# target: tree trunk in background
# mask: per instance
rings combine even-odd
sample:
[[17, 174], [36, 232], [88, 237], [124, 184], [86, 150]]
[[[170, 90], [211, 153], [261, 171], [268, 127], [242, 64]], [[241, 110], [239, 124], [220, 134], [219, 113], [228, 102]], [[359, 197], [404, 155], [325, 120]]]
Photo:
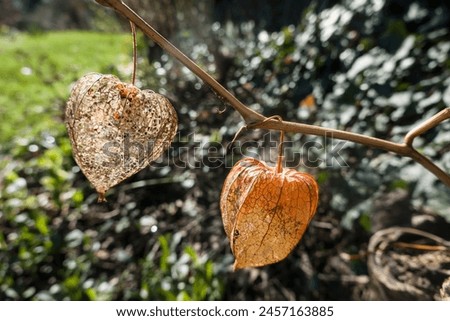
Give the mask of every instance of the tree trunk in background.
[[14, 5], [12, 0], [0, 0], [0, 26], [2, 25], [13, 26], [17, 24], [21, 17], [21, 13], [19, 9], [15, 6]]

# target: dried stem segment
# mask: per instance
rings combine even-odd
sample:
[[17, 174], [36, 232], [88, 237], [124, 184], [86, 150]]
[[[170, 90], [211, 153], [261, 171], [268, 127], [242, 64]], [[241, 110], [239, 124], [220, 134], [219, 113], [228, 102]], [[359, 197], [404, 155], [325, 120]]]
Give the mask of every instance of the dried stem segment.
[[283, 168], [282, 164], [284, 155], [284, 145], [283, 147], [284, 141], [284, 131], [280, 131], [280, 136], [278, 150], [278, 155], [276, 167], [276, 171], [277, 173], [281, 173], [283, 169]]
[[413, 142], [414, 139], [418, 136], [424, 133], [430, 129], [435, 127], [445, 120], [450, 118], [450, 107], [448, 107], [435, 115], [429, 119], [425, 121], [420, 125], [416, 127], [407, 133], [404, 140], [405, 144], [409, 146], [412, 146]]
[[109, 6], [115, 9], [119, 13], [131, 21], [145, 33], [149, 37], [163, 49], [178, 60], [195, 74], [214, 90], [220, 97], [232, 105], [242, 116], [247, 123], [251, 123], [263, 120], [265, 117], [250, 109], [241, 102], [212, 77], [171, 43], [160, 34], [137, 14], [128, 6], [120, 0], [100, 0], [102, 5]]
[[131, 21], [129, 21], [132, 35], [133, 41], [133, 68], [131, 80], [131, 84], [134, 85], [135, 85], [136, 78], [137, 62], [137, 50], [136, 31], [135, 24]]
[[101, 4], [111, 7], [134, 23], [149, 37], [159, 45], [167, 52], [182, 63], [207, 84], [222, 98], [228, 102], [236, 111], [240, 113], [249, 128], [262, 128], [276, 130], [282, 130], [286, 132], [294, 132], [326, 137], [331, 135], [333, 138], [351, 141], [371, 147], [381, 149], [414, 159], [432, 173], [445, 184], [450, 187], [450, 175], [445, 172], [441, 169], [428, 158], [418, 152], [412, 146], [412, 141], [416, 136], [433, 127], [444, 120], [449, 118], [449, 107], [411, 132], [405, 138], [405, 143], [401, 144], [385, 140], [350, 132], [299, 123], [280, 121], [269, 119], [247, 107], [213, 78], [179, 50], [175, 46], [162, 36], [151, 26], [125, 4], [120, 0], [95, 0]]

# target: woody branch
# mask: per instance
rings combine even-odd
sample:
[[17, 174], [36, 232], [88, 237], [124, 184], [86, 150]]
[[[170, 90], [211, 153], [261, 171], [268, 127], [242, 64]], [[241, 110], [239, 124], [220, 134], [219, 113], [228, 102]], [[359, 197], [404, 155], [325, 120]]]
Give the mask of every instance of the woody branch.
[[248, 128], [256, 128], [278, 130], [326, 137], [331, 136], [334, 138], [353, 142], [365, 145], [374, 148], [382, 149], [399, 155], [411, 158], [432, 173], [445, 184], [450, 188], [450, 175], [445, 172], [430, 159], [416, 150], [413, 146], [413, 142], [415, 138], [444, 121], [450, 118], [450, 107], [445, 108], [440, 112], [412, 130], [405, 135], [403, 143], [398, 143], [373, 137], [335, 129], [294, 122], [285, 121], [281, 121], [277, 119], [270, 119], [246, 106], [241, 102], [211, 76], [200, 67], [160, 34], [150, 25], [121, 0], [95, 0], [100, 4], [111, 7], [138, 27], [164, 50], [183, 64], [214, 90], [220, 97], [231, 105], [243, 118]]

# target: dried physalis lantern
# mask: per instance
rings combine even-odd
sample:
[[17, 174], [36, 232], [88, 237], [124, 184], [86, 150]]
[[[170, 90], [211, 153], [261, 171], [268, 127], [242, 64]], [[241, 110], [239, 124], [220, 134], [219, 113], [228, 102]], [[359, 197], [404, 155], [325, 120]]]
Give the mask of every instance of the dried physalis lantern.
[[67, 104], [65, 121], [72, 146], [75, 160], [84, 174], [93, 185], [98, 193], [100, 201], [105, 201], [105, 194], [107, 190], [149, 165], [150, 162], [158, 158], [170, 145], [177, 131], [177, 117], [176, 112], [167, 98], [150, 90], [141, 90], [132, 84], [121, 82], [116, 76], [91, 73], [84, 76], [75, 83]]
[[234, 269], [262, 266], [277, 262], [285, 258], [299, 242], [307, 227], [315, 214], [318, 202], [318, 186], [312, 175], [281, 167], [281, 154], [276, 167], [271, 167], [261, 161], [248, 157], [237, 162], [228, 175], [223, 186], [220, 202], [222, 217], [225, 231], [230, 241], [230, 245], [235, 258]]

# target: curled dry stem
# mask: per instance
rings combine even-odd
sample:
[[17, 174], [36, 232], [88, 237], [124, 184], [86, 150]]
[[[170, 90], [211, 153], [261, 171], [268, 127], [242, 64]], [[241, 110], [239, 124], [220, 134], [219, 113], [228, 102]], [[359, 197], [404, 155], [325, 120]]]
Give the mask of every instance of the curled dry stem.
[[404, 139], [405, 144], [409, 146], [412, 146], [413, 142], [414, 139], [418, 136], [422, 134], [430, 129], [435, 127], [445, 120], [450, 118], [450, 107], [445, 109], [444, 109], [432, 117], [428, 119], [418, 126], [409, 131], [406, 135]]
[[412, 145], [414, 138], [437, 125], [450, 117], [450, 106], [437, 114], [409, 132], [405, 137], [403, 143], [398, 143], [360, 134], [328, 128], [300, 123], [285, 121], [266, 117], [251, 109], [241, 102], [218, 82], [154, 29], [128, 6], [120, 0], [95, 0], [99, 3], [112, 8], [132, 22], [138, 27], [164, 50], [179, 61], [188, 68], [215, 91], [220, 98], [228, 102], [243, 118], [248, 128], [258, 128], [276, 130], [328, 137], [349, 141], [365, 145], [374, 148], [382, 149], [399, 155], [409, 157], [426, 168], [445, 184], [450, 187], [450, 175], [437, 166], [432, 160], [417, 151]]

